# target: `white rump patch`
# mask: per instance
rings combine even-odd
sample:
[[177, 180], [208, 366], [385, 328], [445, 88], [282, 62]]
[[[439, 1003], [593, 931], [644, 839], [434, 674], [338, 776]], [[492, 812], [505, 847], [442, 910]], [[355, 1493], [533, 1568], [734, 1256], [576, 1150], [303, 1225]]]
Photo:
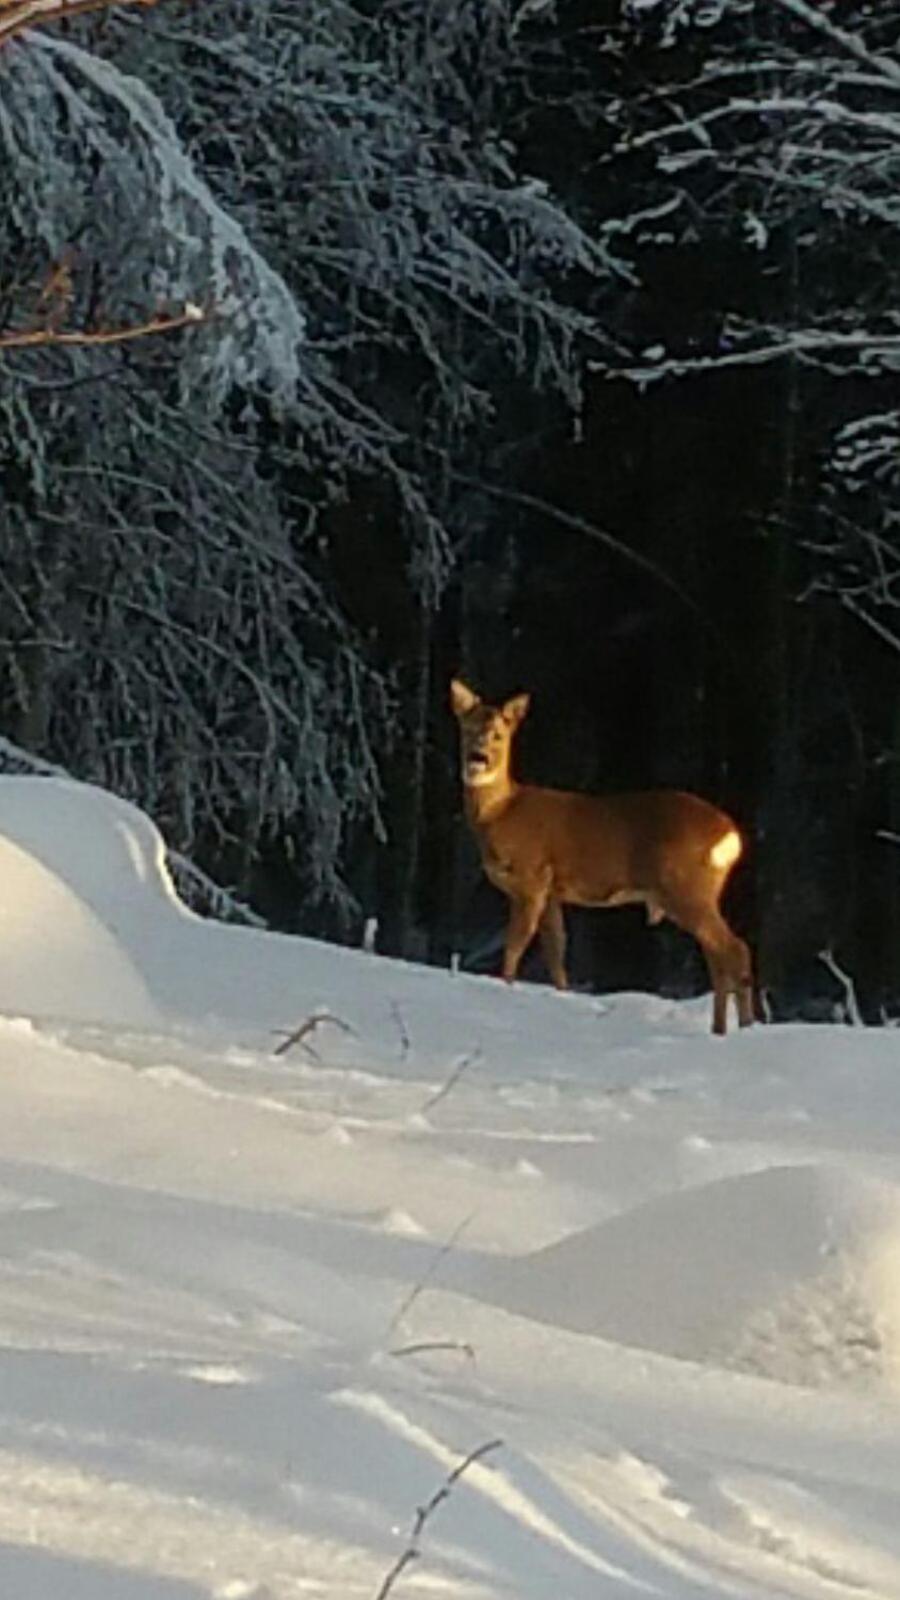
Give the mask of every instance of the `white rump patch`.
[[713, 866], [719, 869], [724, 869], [733, 865], [738, 859], [742, 852], [742, 841], [736, 829], [730, 829], [711, 849], [709, 858]]

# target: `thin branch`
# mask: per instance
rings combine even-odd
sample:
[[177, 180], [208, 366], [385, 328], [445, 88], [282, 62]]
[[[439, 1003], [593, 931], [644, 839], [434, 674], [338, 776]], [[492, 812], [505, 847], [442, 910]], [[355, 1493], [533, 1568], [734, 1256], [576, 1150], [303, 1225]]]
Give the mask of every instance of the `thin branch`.
[[156, 5], [159, 0], [0, 0], [0, 45], [21, 32], [34, 27], [67, 19], [83, 13], [109, 9], [114, 5], [138, 5], [149, 7]]
[[900, 652], [900, 637], [894, 632], [861, 606], [848, 593], [842, 593], [839, 598], [843, 607], [867, 626], [886, 644], [896, 651]]
[[490, 1453], [502, 1447], [503, 1442], [500, 1438], [487, 1441], [474, 1449], [449, 1473], [444, 1481], [427, 1502], [417, 1509], [407, 1545], [379, 1587], [375, 1600], [386, 1600], [398, 1578], [409, 1565], [421, 1557], [420, 1539], [427, 1522], [441, 1504], [449, 1498], [455, 1485], [471, 1467]]
[[470, 1213], [459, 1222], [450, 1236], [432, 1257], [425, 1271], [401, 1304], [392, 1318], [387, 1331], [389, 1335], [394, 1333], [409, 1310], [434, 1277], [444, 1260], [453, 1250], [459, 1239], [472, 1220], [474, 1213]]
[[434, 1352], [445, 1352], [450, 1351], [462, 1353], [475, 1365], [476, 1355], [473, 1345], [467, 1341], [448, 1339], [446, 1340], [428, 1340], [416, 1342], [394, 1348], [389, 1353], [392, 1358], [400, 1359], [415, 1355]]
[[900, 87], [900, 65], [886, 57], [871, 52], [859, 38], [841, 28], [828, 17], [820, 7], [809, 4], [807, 0], [776, 0], [782, 8], [811, 28], [825, 35], [835, 43], [847, 54], [877, 73], [882, 80], [894, 87]]
[[[116, 328], [61, 331], [47, 326], [27, 330], [0, 332], [0, 350], [58, 346], [92, 346], [120, 344], [209, 321], [210, 313], [199, 306], [188, 305], [182, 313], [169, 316], [156, 316], [142, 323]], [[136, 0], [136, 3], [146, 4], [148, 0]]]
[[603, 368], [591, 362], [591, 370], [602, 373], [608, 380], [625, 379], [640, 383], [654, 382], [663, 378], [718, 371], [729, 367], [763, 365], [786, 358], [846, 352], [853, 354], [881, 353], [896, 358], [900, 345], [900, 336], [862, 331], [848, 333], [823, 330], [787, 333], [767, 344], [698, 357], [675, 357], [624, 368]]
[[839, 966], [830, 948], [818, 952], [818, 958], [832, 975], [842, 986], [845, 998], [844, 1005], [846, 1019], [852, 1026], [861, 1027], [865, 1025], [859, 1006], [854, 982], [851, 976]]
[[584, 518], [568, 512], [548, 501], [525, 492], [507, 489], [452, 470], [450, 475], [454, 480], [489, 496], [536, 510], [558, 522], [603, 544], [622, 558], [650, 574], [653, 578], [672, 592], [696, 615], [712, 629], [713, 625], [709, 622], [698, 603], [672, 576], [656, 563], [597, 525]]
[[347, 1034], [352, 1034], [353, 1030], [345, 1021], [327, 1012], [317, 1012], [307, 1018], [284, 1037], [273, 1053], [276, 1057], [283, 1055], [295, 1044], [301, 1044], [315, 1059], [315, 1052], [309, 1044], [305, 1043], [307, 1037], [315, 1032], [320, 1027], [328, 1022]]
[[409, 1054], [411, 1046], [411, 1041], [401, 1009], [397, 1000], [392, 1000], [390, 1006], [390, 1014], [397, 1027], [400, 1041], [400, 1061], [405, 1061]]
[[474, 1049], [460, 1058], [445, 1081], [422, 1105], [419, 1114], [423, 1115], [431, 1109], [447, 1096], [469, 1067], [482, 1057], [482, 1051], [480, 1047]]

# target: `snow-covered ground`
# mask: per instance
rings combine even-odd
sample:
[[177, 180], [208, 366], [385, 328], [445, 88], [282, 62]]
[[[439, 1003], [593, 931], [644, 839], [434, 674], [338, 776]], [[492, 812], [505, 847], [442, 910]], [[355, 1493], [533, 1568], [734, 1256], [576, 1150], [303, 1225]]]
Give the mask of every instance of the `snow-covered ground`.
[[[158, 836], [140, 813], [95, 791], [46, 779], [1, 779], [0, 794], [0, 1587], [1, 1600], [374, 1600], [378, 1593], [441, 1600], [586, 1600], [710, 1596], [900, 1597], [900, 1039], [895, 1031], [779, 1026], [713, 1040], [706, 1002], [674, 1005], [648, 996], [589, 998], [414, 968], [305, 941], [200, 922], [173, 897]], [[413, 1559], [387, 1582], [409, 1545], [416, 1516], [470, 1453], [477, 1456], [424, 1518]], [[281, 1035], [324, 1013], [328, 1016], [280, 1055]]]

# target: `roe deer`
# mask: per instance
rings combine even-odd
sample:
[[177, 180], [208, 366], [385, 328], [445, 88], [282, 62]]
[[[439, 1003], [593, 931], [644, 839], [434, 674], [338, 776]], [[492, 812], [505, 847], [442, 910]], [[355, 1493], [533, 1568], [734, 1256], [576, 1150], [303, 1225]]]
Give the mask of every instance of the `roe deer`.
[[743, 849], [740, 834], [729, 816], [697, 796], [671, 789], [600, 797], [521, 784], [510, 775], [512, 738], [528, 711], [530, 696], [517, 695], [498, 708], [486, 704], [460, 680], [451, 683], [451, 704], [460, 728], [465, 811], [480, 848], [485, 874], [511, 901], [502, 972], [508, 983], [515, 978], [523, 954], [537, 932], [555, 987], [567, 989], [563, 905], [612, 906], [643, 902], [651, 924], [667, 918], [694, 936], [704, 953], [713, 989], [713, 1033], [726, 1033], [728, 995], [734, 995], [741, 1027], [754, 1021], [751, 957], [747, 945], [733, 933], [719, 911], [720, 894]]

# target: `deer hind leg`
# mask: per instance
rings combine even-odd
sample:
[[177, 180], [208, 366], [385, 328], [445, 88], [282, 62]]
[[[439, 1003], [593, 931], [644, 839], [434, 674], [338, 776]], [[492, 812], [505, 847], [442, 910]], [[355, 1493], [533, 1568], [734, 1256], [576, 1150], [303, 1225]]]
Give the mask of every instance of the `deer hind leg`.
[[528, 897], [517, 897], [512, 899], [506, 934], [502, 973], [504, 980], [510, 984], [514, 981], [523, 955], [537, 932], [547, 902], [548, 890], [542, 889]]
[[549, 897], [538, 927], [538, 933], [544, 958], [553, 983], [558, 990], [568, 990], [568, 979], [565, 965], [566, 935], [563, 911], [559, 901]]
[[695, 931], [708, 965], [713, 989], [713, 1017], [712, 1032], [723, 1036], [727, 1031], [727, 1009], [729, 996], [734, 996], [740, 1027], [749, 1026], [754, 1020], [752, 966], [749, 947], [730, 929], [717, 910], [707, 914]]
[[727, 1032], [727, 1009], [730, 990], [726, 971], [721, 956], [716, 952], [705, 951], [713, 989], [713, 1008], [712, 1031], [715, 1035], [724, 1036]]
[[700, 903], [683, 903], [668, 910], [671, 918], [697, 939], [706, 961], [713, 991], [712, 1032], [723, 1036], [727, 1031], [728, 998], [734, 995], [740, 1027], [746, 1026], [754, 1021], [752, 963], [748, 946], [733, 932], [722, 916], [715, 901], [706, 900]]
[[733, 975], [733, 991], [735, 995], [739, 1024], [742, 1028], [753, 1024], [756, 1019], [755, 995], [752, 962], [750, 951], [746, 943], [735, 935], [732, 935], [733, 951], [732, 969]]

